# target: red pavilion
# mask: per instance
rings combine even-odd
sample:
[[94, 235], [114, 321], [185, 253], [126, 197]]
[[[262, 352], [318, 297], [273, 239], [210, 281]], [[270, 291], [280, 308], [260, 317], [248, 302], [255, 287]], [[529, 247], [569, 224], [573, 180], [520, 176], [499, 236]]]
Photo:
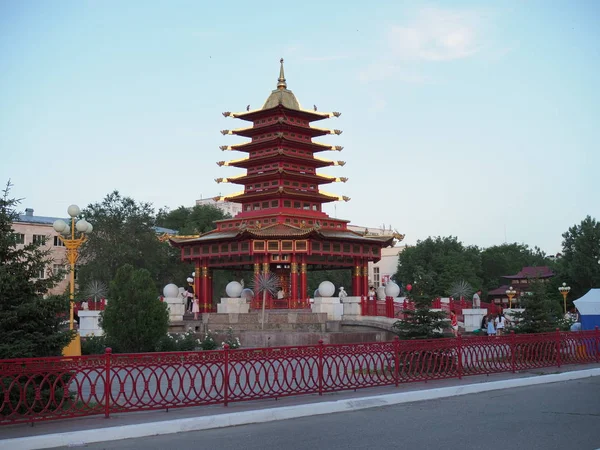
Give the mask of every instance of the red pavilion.
[[246, 157], [229, 161], [218, 161], [218, 166], [229, 166], [245, 169], [245, 173], [235, 177], [215, 179], [219, 183], [233, 183], [243, 186], [242, 192], [222, 197], [217, 200], [240, 203], [243, 210], [233, 218], [216, 222], [216, 229], [198, 236], [170, 238], [172, 245], [181, 248], [182, 259], [195, 264], [195, 291], [199, 296], [202, 311], [209, 311], [212, 306], [212, 269], [229, 269], [276, 273], [284, 292], [284, 299], [271, 299], [270, 306], [282, 308], [299, 308], [308, 306], [307, 271], [346, 268], [352, 271], [352, 296], [364, 295], [368, 289], [368, 261], [378, 261], [381, 256], [381, 248], [394, 245], [394, 239], [402, 239], [403, 235], [388, 237], [367, 236], [347, 229], [348, 221], [330, 217], [321, 209], [324, 203], [350, 199], [320, 191], [320, 185], [348, 180], [317, 173], [317, 169], [332, 166], [343, 166], [345, 161], [333, 161], [317, 157], [317, 153], [327, 151], [341, 151], [343, 147], [314, 142], [313, 138], [325, 135], [340, 135], [342, 131], [313, 127], [312, 122], [340, 116], [338, 112], [326, 113], [302, 109], [293, 92], [287, 88], [282, 59], [277, 88], [272, 91], [262, 108], [239, 113], [223, 112], [224, 117], [240, 119], [249, 123], [248, 127], [220, 131], [224, 135], [233, 135], [249, 138], [249, 141], [220, 147], [224, 151], [236, 151], [246, 153]]

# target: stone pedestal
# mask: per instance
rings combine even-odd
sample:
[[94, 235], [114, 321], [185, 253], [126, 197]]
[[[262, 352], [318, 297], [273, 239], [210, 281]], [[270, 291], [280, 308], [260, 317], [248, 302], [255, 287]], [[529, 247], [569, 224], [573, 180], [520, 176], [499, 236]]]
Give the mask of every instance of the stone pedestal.
[[103, 331], [99, 324], [100, 311], [81, 310], [77, 313], [80, 319], [79, 328], [79, 332], [80, 336], [84, 337], [92, 335], [97, 336], [103, 335]]
[[241, 298], [221, 298], [220, 302], [217, 306], [217, 313], [222, 314], [229, 314], [233, 313], [237, 314], [249, 312], [249, 304], [245, 299]]
[[483, 317], [487, 315], [487, 309], [481, 309], [463, 309], [464, 325], [466, 332], [471, 332], [477, 329], [480, 329]]
[[165, 297], [163, 302], [167, 303], [169, 312], [169, 322], [178, 322], [182, 321], [185, 311], [185, 299], [181, 297]]
[[327, 313], [327, 320], [341, 320], [344, 306], [343, 306], [338, 297], [316, 297], [313, 304], [311, 306], [312, 312], [317, 313]]
[[361, 296], [349, 296], [342, 299], [343, 313], [344, 318], [349, 319], [353, 319], [357, 316], [361, 316]]

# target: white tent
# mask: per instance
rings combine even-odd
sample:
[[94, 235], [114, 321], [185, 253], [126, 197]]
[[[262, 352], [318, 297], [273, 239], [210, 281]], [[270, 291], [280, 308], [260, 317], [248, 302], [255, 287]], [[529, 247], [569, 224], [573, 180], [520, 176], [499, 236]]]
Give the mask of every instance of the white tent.
[[600, 315], [600, 288], [596, 288], [592, 289], [579, 299], [574, 301], [575, 306], [581, 315]]

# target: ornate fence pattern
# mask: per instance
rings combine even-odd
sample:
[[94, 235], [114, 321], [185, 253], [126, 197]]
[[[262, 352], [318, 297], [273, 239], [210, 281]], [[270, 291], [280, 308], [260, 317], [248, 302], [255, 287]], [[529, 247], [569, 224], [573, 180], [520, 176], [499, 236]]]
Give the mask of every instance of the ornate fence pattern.
[[215, 404], [307, 394], [314, 394], [437, 379], [505, 372], [567, 364], [600, 363], [600, 330], [591, 331], [481, 337], [381, 342], [383, 343], [325, 345], [208, 351], [140, 354], [112, 354], [109, 348], [104, 355], [62, 358], [0, 360], [0, 425], [103, 414], [107, 417], [112, 413], [174, 408]]

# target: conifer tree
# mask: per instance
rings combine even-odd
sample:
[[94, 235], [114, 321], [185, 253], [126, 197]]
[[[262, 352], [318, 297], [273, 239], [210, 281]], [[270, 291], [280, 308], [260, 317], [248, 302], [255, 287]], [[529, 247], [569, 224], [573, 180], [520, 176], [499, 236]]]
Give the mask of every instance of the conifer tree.
[[443, 330], [449, 327], [448, 316], [444, 311], [432, 311], [431, 306], [432, 296], [421, 292], [411, 295], [410, 300], [415, 301], [415, 310], [406, 309], [402, 311], [405, 316], [405, 320], [400, 320], [393, 325], [393, 332], [397, 334], [401, 339], [426, 339], [443, 337]]
[[51, 262], [48, 251], [41, 242], [34, 242], [18, 245], [17, 235], [12, 228], [12, 223], [19, 218], [15, 208], [21, 201], [8, 197], [12, 186], [9, 180], [0, 199], [0, 359], [10, 358], [59, 356], [62, 350], [73, 338], [74, 332], [67, 330], [61, 325], [68, 303], [63, 297], [55, 296], [44, 298], [49, 289], [56, 285], [60, 274], [49, 275], [40, 279], [39, 274], [47, 268]]
[[148, 271], [144, 269], [134, 269], [132, 265], [127, 264], [118, 269], [115, 279], [111, 282], [106, 310], [101, 313], [101, 325], [106, 335], [107, 342], [116, 352], [126, 352], [130, 353], [155, 351], [159, 342], [167, 333], [169, 319], [167, 305], [160, 301], [154, 282]]
[[538, 280], [529, 280], [530, 291], [524, 294], [521, 301], [524, 311], [515, 313], [513, 319], [515, 322], [515, 331], [521, 333], [533, 333], [550, 332], [563, 327], [565, 323], [559, 303], [548, 294], [547, 284]]

